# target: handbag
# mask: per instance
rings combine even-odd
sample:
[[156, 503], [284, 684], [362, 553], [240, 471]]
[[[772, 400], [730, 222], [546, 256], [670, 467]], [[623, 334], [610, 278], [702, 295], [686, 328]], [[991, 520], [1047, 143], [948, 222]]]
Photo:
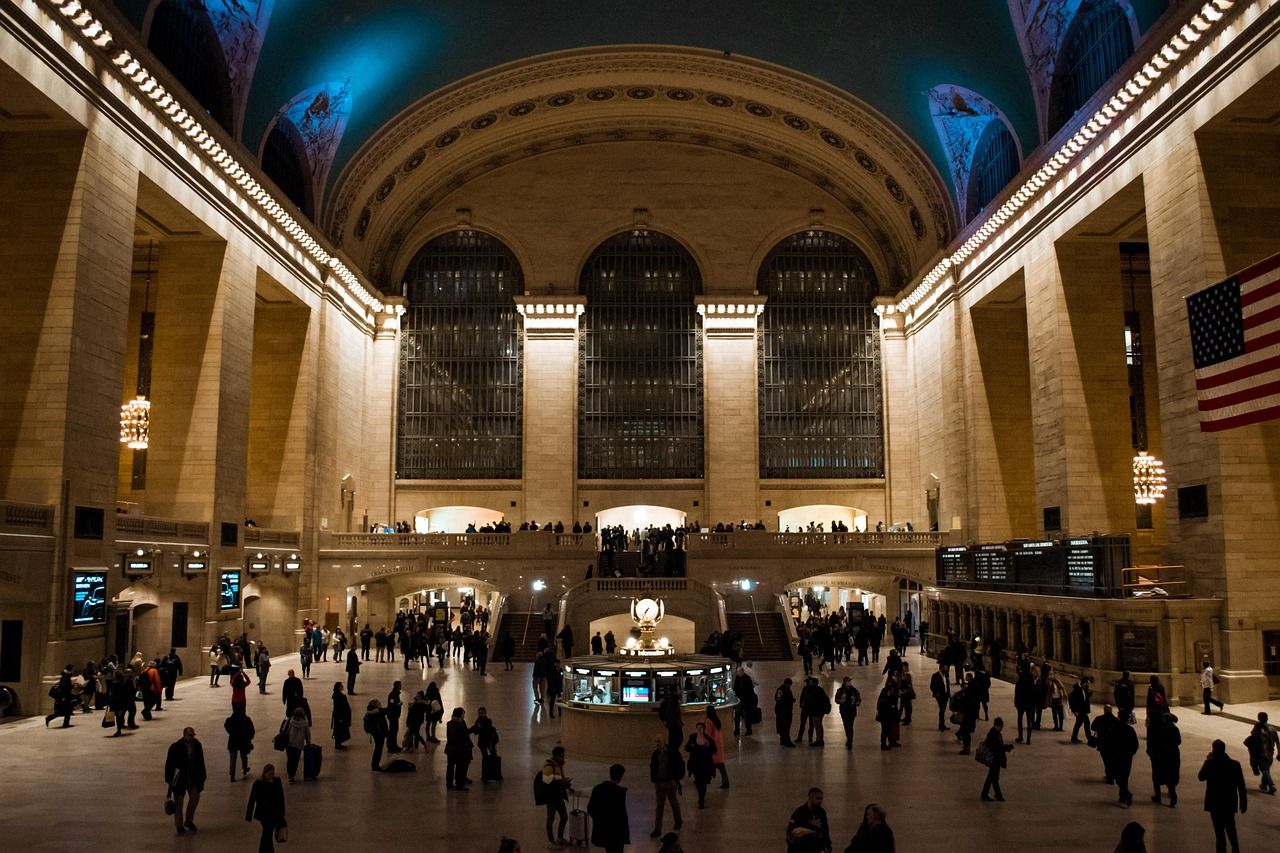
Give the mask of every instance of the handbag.
[[994, 756], [988, 744], [984, 740], [977, 748], [975, 752], [975, 760], [984, 766], [991, 767], [994, 760]]
[[950, 722], [955, 725], [960, 725], [963, 721], [963, 716], [958, 712], [953, 712], [950, 716]]
[[276, 751], [284, 752], [288, 746], [288, 736], [285, 730], [288, 723], [287, 720], [282, 724], [280, 729], [273, 739], [273, 746]]
[[287, 823], [283, 823], [274, 828], [274, 839], [276, 843], [286, 843], [288, 839]]
[[116, 717], [115, 712], [111, 709], [107, 709], [101, 722], [102, 728], [110, 728], [116, 726]]
[[164, 805], [164, 814], [171, 816], [175, 814], [177, 809], [176, 803], [173, 796], [173, 790], [171, 786], [167, 790]]

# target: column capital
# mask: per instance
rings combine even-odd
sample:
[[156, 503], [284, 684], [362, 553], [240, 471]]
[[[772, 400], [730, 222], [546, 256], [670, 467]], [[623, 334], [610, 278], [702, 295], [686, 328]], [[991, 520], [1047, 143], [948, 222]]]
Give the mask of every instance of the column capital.
[[759, 316], [762, 312], [768, 297], [756, 295], [727, 295], [699, 296], [694, 298], [698, 313], [703, 317], [705, 334], [710, 338], [731, 338], [754, 337], [757, 327]]
[[383, 298], [383, 309], [374, 315], [375, 340], [394, 340], [400, 331], [400, 318], [406, 312], [407, 302], [403, 297], [391, 296]]
[[586, 299], [581, 296], [546, 295], [525, 295], [514, 297], [516, 306], [524, 321], [524, 328], [530, 336], [554, 338], [561, 337], [572, 337], [577, 334], [580, 315], [585, 311]]

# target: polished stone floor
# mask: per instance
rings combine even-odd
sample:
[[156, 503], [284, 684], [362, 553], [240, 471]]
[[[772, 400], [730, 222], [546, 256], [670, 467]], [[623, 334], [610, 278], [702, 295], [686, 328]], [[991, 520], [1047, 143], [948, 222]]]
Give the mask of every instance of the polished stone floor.
[[[767, 710], [763, 730], [730, 746], [730, 790], [711, 789], [706, 811], [697, 811], [692, 785], [685, 783], [683, 847], [689, 853], [727, 853], [744, 849], [783, 851], [786, 819], [814, 783], [824, 788], [838, 853], [846, 846], [867, 801], [885, 805], [901, 851], [1112, 850], [1124, 824], [1134, 819], [1148, 827], [1147, 848], [1154, 851], [1212, 850], [1213, 838], [1195, 774], [1212, 738], [1222, 737], [1236, 759], [1245, 759], [1241, 743], [1249, 728], [1242, 723], [1181, 708], [1183, 782], [1176, 810], [1151, 804], [1147, 759], [1141, 750], [1134, 762], [1132, 809], [1116, 806], [1116, 790], [1104, 784], [1098, 754], [1082, 745], [1070, 746], [1066, 733], [1038, 732], [1031, 747], [1017, 746], [1003, 779], [1007, 803], [980, 803], [978, 796], [985, 769], [959, 754], [952, 734], [937, 732], [923, 702], [915, 726], [904, 729], [903, 748], [882, 753], [871, 709], [879, 670], [845, 666], [825, 683], [851, 673], [865, 698], [852, 752], [845, 752], [837, 718], [828, 717], [826, 749], [780, 749]], [[223, 721], [229, 709], [229, 687], [210, 689], [205, 678], [180, 683], [176, 699], [140, 729], [114, 740], [99, 725], [99, 715], [77, 715], [73, 729], [47, 731], [39, 718], [0, 727], [0, 851], [255, 850], [259, 831], [242, 820], [249, 782], [228, 782]], [[455, 664], [426, 674], [440, 680], [446, 708], [487, 706], [501, 733], [506, 782], [445, 794], [443, 754], [411, 752], [420, 772], [399, 776], [370, 773], [368, 740], [359, 730], [359, 716], [368, 697], [384, 698], [395, 677], [421, 690], [421, 675], [396, 664], [367, 664], [357, 686], [357, 720], [351, 749], [336, 753], [327, 739], [322, 778], [286, 787], [291, 849], [346, 850], [435, 849], [435, 842], [448, 841], [450, 851], [493, 851], [503, 833], [520, 838], [525, 850], [544, 849], [543, 809], [532, 804], [531, 779], [559, 735], [560, 723], [533, 710], [528, 664], [506, 673], [499, 664], [484, 678]], [[194, 726], [205, 747], [210, 777], [197, 817], [198, 835], [176, 836], [162, 809], [164, 752], [185, 725]], [[283, 764], [283, 754], [271, 751], [270, 738], [281, 718], [279, 685], [286, 672], [278, 660], [266, 697], [251, 689], [248, 709], [260, 732], [250, 765]], [[1239, 823], [1243, 851], [1276, 850], [1280, 842], [1280, 801], [1258, 794]], [[646, 767], [635, 766], [626, 774], [634, 851], [657, 850], [648, 837], [655, 807]], [[331, 683], [341, 677], [340, 664], [316, 664], [306, 685], [320, 734], [326, 736]], [[578, 786], [587, 788], [604, 778], [607, 762], [568, 756], [568, 770]], [[767, 696], [784, 676], [798, 677], [800, 664], [764, 663], [754, 666]], [[997, 683], [990, 712], [1005, 716], [1012, 741], [1012, 689]], [[909, 657], [920, 686], [931, 668], [912, 648]]]

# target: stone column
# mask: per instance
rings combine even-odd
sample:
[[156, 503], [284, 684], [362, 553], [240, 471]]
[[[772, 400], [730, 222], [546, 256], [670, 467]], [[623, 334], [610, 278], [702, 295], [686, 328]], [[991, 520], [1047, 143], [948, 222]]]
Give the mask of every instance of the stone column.
[[887, 526], [897, 519], [925, 518], [919, 509], [921, 502], [917, 494], [921, 480], [915, 403], [905, 328], [905, 315], [891, 310], [894, 300], [888, 297], [877, 297], [873, 302], [880, 318], [881, 371], [884, 435], [885, 499], [881, 519], [868, 519], [868, 530], [874, 529], [877, 521], [883, 520]]
[[577, 459], [579, 318], [585, 309], [585, 297], [545, 296], [516, 296], [515, 301], [524, 321], [523, 452], [523, 497], [520, 518], [563, 519], [568, 525], [581, 516], [577, 502]]
[[759, 461], [758, 361], [757, 322], [767, 298], [759, 296], [717, 296], [696, 297], [697, 310], [703, 319], [704, 347], [703, 356], [704, 434], [706, 492], [709, 505], [704, 511], [706, 517], [755, 520], [762, 514], [759, 498], [760, 469]]
[[396, 421], [400, 335], [400, 317], [405, 313], [405, 300], [399, 297], [386, 297], [384, 311], [376, 315], [366, 396], [366, 459], [365, 490], [366, 504], [371, 520], [385, 520], [390, 524], [403, 520], [395, 503]]

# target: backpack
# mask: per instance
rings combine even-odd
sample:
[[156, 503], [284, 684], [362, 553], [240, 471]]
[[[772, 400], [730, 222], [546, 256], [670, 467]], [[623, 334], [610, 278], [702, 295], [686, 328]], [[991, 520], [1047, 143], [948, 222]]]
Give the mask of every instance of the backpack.
[[552, 786], [544, 781], [542, 772], [540, 770], [535, 776], [533, 784], [533, 793], [535, 805], [545, 805], [551, 801], [551, 790]]

